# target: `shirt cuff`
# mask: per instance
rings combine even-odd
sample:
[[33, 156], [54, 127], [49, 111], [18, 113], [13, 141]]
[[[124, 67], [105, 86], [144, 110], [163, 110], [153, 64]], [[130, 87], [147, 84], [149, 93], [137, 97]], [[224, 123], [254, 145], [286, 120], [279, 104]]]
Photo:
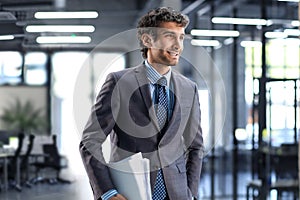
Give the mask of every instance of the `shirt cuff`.
[[101, 196], [102, 200], [107, 200], [114, 196], [114, 195], [118, 194], [117, 190], [113, 189], [112, 189], [108, 191]]

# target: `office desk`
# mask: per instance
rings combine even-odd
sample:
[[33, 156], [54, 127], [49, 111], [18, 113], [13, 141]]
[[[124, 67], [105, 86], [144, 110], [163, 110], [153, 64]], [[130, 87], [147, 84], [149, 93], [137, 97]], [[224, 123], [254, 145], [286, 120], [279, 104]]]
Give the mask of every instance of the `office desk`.
[[[14, 153], [6, 153], [2, 152], [1, 154], [0, 152], [0, 163], [2, 160], [3, 169], [2, 174], [3, 172], [3, 185], [0, 185], [1, 189], [3, 188], [5, 192], [6, 191], [8, 190], [9, 183], [8, 182], [9, 175], [8, 172], [8, 167], [9, 159], [11, 159], [14, 157]], [[13, 187], [19, 191], [23, 190], [22, 189], [21, 184], [21, 166], [20, 161], [24, 155], [25, 154], [23, 154], [19, 156], [16, 161], [15, 178], [16, 185]], [[43, 158], [48, 157], [48, 155], [47, 154], [39, 153], [34, 153], [29, 155], [30, 158], [36, 161], [38, 159], [42, 157]], [[28, 163], [27, 162], [26, 176], [27, 180], [29, 177], [29, 173], [28, 169], [30, 164]]]
[[[9, 153], [0, 153], [0, 160], [4, 161], [3, 162], [3, 181], [4, 183], [2, 187], [4, 188], [4, 191], [7, 191], [8, 187], [8, 160], [14, 156], [13, 154]], [[19, 158], [17, 158], [16, 163], [16, 174], [15, 179], [16, 183], [16, 187], [20, 187], [20, 165]]]
[[2, 160], [3, 172], [3, 179], [4, 185], [2, 186], [1, 184], [1, 190], [3, 186], [4, 187], [4, 191], [6, 191], [8, 188], [8, 178], [7, 163], [8, 165], [7, 158], [7, 154], [1, 153], [0, 156], [0, 160]]

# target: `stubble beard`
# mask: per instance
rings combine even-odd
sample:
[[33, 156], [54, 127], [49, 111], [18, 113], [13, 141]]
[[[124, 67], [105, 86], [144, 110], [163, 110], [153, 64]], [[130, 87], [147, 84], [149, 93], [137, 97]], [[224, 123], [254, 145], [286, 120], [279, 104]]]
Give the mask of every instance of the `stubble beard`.
[[[169, 53], [163, 50], [160, 50], [159, 55], [161, 55], [160, 58], [162, 62], [162, 64], [166, 65], [167, 66], [174, 66], [178, 64], [179, 60], [179, 58], [175, 60], [176, 59], [171, 59], [168, 54]], [[180, 55], [179, 56], [180, 58]]]

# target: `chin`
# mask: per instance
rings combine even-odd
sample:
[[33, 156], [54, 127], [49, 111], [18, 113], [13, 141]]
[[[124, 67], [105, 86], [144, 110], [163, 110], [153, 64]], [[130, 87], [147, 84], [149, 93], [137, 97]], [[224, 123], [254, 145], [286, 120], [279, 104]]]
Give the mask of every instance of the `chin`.
[[176, 61], [172, 61], [168, 64], [172, 66], [179, 64], [177, 63], [180, 61], [177, 60]]

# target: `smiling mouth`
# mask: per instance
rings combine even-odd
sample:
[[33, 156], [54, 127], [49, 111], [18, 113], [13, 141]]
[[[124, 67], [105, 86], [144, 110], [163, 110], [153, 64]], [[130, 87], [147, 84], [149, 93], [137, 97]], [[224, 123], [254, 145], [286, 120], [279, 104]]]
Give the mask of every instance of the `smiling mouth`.
[[168, 52], [171, 56], [176, 57], [180, 54], [177, 52], [168, 51]]

